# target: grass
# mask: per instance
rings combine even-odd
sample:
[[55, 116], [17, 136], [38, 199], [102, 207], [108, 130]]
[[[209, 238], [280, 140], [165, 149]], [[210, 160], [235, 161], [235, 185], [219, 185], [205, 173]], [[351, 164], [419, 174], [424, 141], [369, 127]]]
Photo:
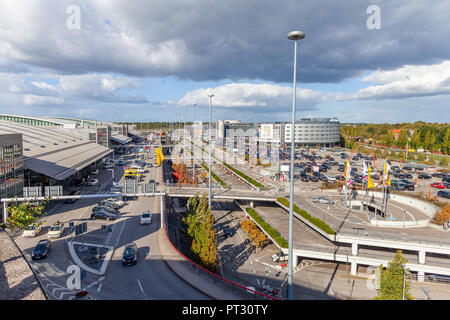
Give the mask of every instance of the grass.
[[[304, 210], [300, 209], [295, 203], [293, 206], [294, 213], [295, 212], [303, 217], [319, 228], [324, 231], [328, 234], [335, 235], [336, 233], [331, 227], [322, 220], [318, 218], [312, 216]], [[289, 207], [289, 201], [282, 197], [278, 197], [277, 201], [287, 207]]]
[[273, 228], [267, 223], [265, 222], [263, 218], [258, 215], [254, 209], [250, 208], [246, 208], [247, 213], [258, 223], [260, 227], [264, 229], [270, 236], [271, 238], [277, 242], [279, 246], [283, 248], [287, 248], [288, 246], [287, 240], [283, 238], [278, 231]]

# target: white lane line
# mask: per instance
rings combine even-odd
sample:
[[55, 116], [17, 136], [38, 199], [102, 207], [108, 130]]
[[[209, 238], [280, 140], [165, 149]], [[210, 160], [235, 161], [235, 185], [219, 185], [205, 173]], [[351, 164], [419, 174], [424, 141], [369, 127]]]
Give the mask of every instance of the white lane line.
[[98, 288], [97, 291], [98, 292], [100, 292], [102, 288], [103, 283], [101, 283]]
[[137, 281], [141, 291], [144, 297], [147, 299], [147, 296], [146, 296], [141, 284], [139, 280], [139, 278], [137, 278]]

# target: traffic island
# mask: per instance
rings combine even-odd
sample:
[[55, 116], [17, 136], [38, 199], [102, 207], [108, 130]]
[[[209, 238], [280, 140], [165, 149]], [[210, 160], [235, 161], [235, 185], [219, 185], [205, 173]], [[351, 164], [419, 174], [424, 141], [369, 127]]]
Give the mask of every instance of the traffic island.
[[88, 272], [98, 275], [103, 275], [112, 256], [114, 251], [114, 247], [110, 246], [106, 246], [94, 244], [83, 243], [79, 242], [69, 241], [68, 246], [71, 257], [74, 263], [76, 264], [82, 269]]

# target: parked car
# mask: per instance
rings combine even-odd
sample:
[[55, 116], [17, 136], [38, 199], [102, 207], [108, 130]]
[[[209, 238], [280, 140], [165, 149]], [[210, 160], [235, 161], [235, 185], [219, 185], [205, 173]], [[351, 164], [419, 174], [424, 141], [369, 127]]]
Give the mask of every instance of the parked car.
[[431, 187], [441, 189], [445, 189], [445, 184], [441, 182], [435, 182], [437, 183], [433, 183], [432, 182]]
[[141, 215], [140, 220], [140, 224], [151, 224], [152, 222], [152, 215], [150, 211], [144, 211]]
[[51, 241], [47, 239], [46, 239], [39, 241], [37, 245], [34, 248], [31, 255], [32, 260], [42, 259], [47, 257], [49, 252], [51, 248]]
[[314, 182], [318, 182], [319, 180], [316, 176], [312, 175], [310, 175], [309, 178], [310, 181]]
[[438, 190], [437, 196], [442, 197], [449, 199], [450, 199], [450, 193], [449, 191], [445, 191], [441, 190], [439, 192]]
[[[65, 204], [69, 204], [73, 203], [78, 199], [71, 198], [73, 199], [65, 199], [64, 202]], [[71, 191], [69, 194], [69, 196], [71, 196], [80, 195], [80, 191]]]
[[126, 163], [125, 162], [124, 160], [118, 160], [117, 163], [117, 165], [122, 166]]
[[105, 164], [104, 167], [106, 169], [110, 169], [115, 167], [116, 166], [112, 163], [107, 163], [109, 164]]
[[90, 186], [94, 186], [98, 184], [99, 180], [97, 179], [90, 179], [89, 181], [88, 179], [87, 185]]
[[58, 220], [51, 226], [47, 234], [48, 237], [51, 238], [58, 238], [62, 236], [64, 229], [64, 223]]
[[323, 197], [318, 197], [313, 199], [313, 202], [317, 203], [326, 204], [334, 204], [334, 201], [330, 199]]
[[108, 201], [113, 202], [117, 204], [122, 207], [123, 206], [127, 203], [121, 198], [123, 197], [110, 197], [112, 198], [108, 198], [103, 201]]
[[133, 265], [137, 263], [137, 247], [135, 243], [133, 241], [125, 246], [123, 253], [122, 260], [123, 265]]
[[419, 174], [418, 177], [418, 179], [431, 179], [431, 176], [427, 174]]
[[22, 236], [23, 237], [34, 237], [38, 234], [39, 234], [42, 229], [41, 225], [39, 224], [33, 224], [28, 227], [28, 228], [23, 231]]
[[91, 212], [90, 218], [94, 220], [97, 219], [104, 219], [108, 221], [117, 219], [117, 216], [114, 214], [104, 211], [97, 211], [92, 213]]
[[92, 212], [102, 211], [106, 211], [112, 214], [114, 214], [116, 215], [120, 213], [119, 211], [110, 207], [106, 206], [95, 206], [92, 210]]
[[120, 205], [114, 202], [106, 200], [101, 200], [103, 201], [99, 201], [98, 205], [101, 207], [102, 206], [110, 207], [111, 208], [117, 210], [120, 208]]
[[81, 179], [77, 179], [74, 181], [74, 185], [77, 186], [82, 186], [84, 182], [84, 180], [82, 177]]
[[309, 180], [308, 176], [306, 175], [301, 175], [301, 181], [304, 182], [308, 182]]
[[95, 175], [94, 176], [98, 174], [99, 172], [99, 170], [98, 169], [95, 169], [91, 170], [89, 174], [91, 175]]

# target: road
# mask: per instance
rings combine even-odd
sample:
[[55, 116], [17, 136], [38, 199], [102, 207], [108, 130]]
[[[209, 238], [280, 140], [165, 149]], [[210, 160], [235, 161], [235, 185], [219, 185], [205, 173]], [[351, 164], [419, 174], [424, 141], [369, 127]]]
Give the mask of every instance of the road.
[[[116, 247], [105, 274], [100, 276], [90, 273], [82, 276], [81, 286], [89, 292], [88, 298], [105, 300], [114, 299], [150, 299], [155, 300], [170, 299], [200, 299], [204, 300], [208, 298], [176, 276], [168, 267], [162, 258], [158, 242], [160, 230], [160, 197], [141, 197], [136, 201], [130, 201], [121, 211], [120, 219], [113, 221], [93, 221], [88, 219], [92, 208], [99, 199], [81, 199], [72, 204], [65, 204], [61, 201], [56, 201], [48, 206], [48, 213], [43, 231], [35, 238], [23, 238], [19, 235], [14, 238], [37, 274], [50, 300], [73, 299], [75, 291], [67, 288], [67, 281], [69, 276], [66, 272], [69, 266], [73, 265], [67, 247], [67, 242], [71, 237], [68, 222], [73, 220], [76, 224], [82, 221], [88, 221], [88, 232], [82, 239], [87, 242], [110, 245]], [[32, 261], [30, 256], [33, 248], [38, 241], [45, 238], [49, 227], [56, 219], [66, 223], [63, 237], [52, 240], [52, 250], [47, 258], [39, 261]], [[101, 169], [98, 177], [100, 181], [100, 189], [96, 186], [85, 186], [81, 188], [82, 194], [91, 193], [105, 193], [111, 186], [112, 176], [110, 171]], [[121, 259], [124, 245], [133, 241], [138, 245], [138, 262], [135, 266], [122, 267]], [[151, 225], [139, 225], [139, 217], [143, 210], [150, 210], [153, 214]], [[151, 178], [158, 182], [159, 168], [149, 168], [149, 172], [145, 174], [145, 182]], [[116, 166], [115, 171], [116, 179], [121, 176], [122, 169]], [[111, 228], [111, 232], [100, 229], [103, 224]], [[135, 156], [125, 156], [125, 160], [130, 160]], [[81, 241], [79, 236], [74, 240]]]

